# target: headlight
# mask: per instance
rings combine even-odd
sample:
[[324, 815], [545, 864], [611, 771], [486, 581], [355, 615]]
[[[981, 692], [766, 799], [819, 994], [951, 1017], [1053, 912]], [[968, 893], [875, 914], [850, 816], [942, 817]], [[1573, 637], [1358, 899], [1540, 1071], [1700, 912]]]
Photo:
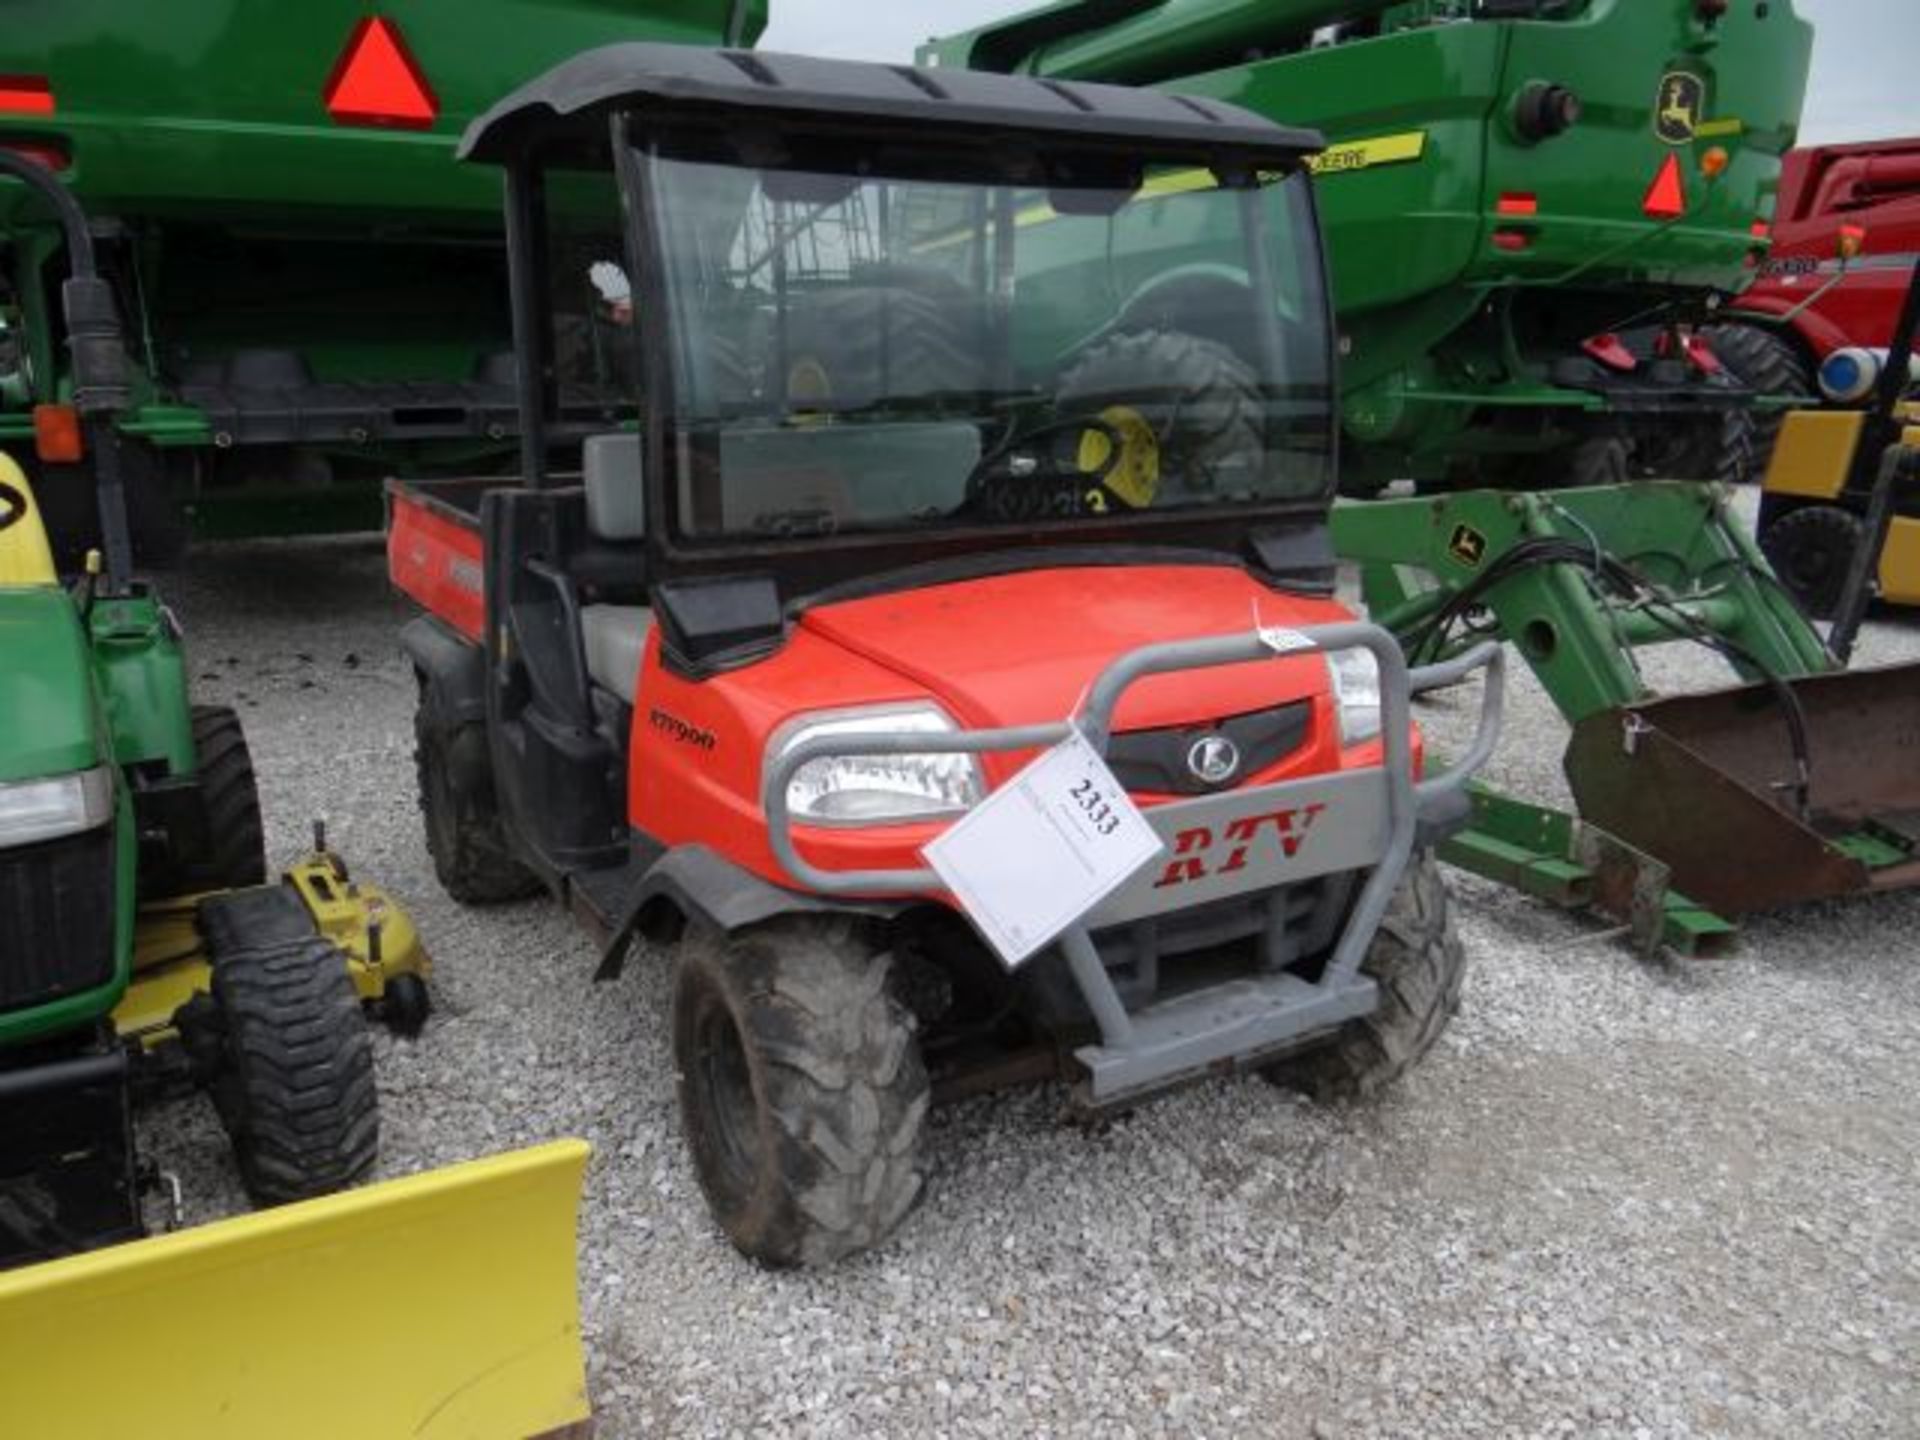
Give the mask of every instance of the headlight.
[[112, 813], [112, 785], [109, 769], [102, 767], [45, 779], [16, 782], [0, 782], [0, 847], [22, 846], [81, 832], [105, 823]]
[[[976, 756], [961, 754], [821, 756], [802, 765], [789, 782], [786, 796], [789, 813], [798, 822], [847, 825], [896, 823], [961, 813], [978, 802], [985, 790]], [[956, 727], [942, 711], [930, 705], [863, 710], [805, 720], [775, 740], [775, 759], [804, 742], [829, 736], [867, 736], [886, 733], [952, 734]]]
[[1327, 652], [1326, 657], [1336, 704], [1342, 746], [1352, 746], [1377, 737], [1382, 729], [1380, 680], [1377, 660], [1371, 651], [1362, 648]]

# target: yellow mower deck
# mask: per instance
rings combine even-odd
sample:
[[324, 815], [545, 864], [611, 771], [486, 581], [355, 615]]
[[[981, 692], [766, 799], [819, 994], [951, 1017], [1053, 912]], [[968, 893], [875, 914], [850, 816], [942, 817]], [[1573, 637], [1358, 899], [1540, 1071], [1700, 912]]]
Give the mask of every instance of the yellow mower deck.
[[[348, 973], [363, 1002], [380, 1000], [394, 976], [411, 975], [425, 982], [431, 975], [431, 961], [409, 916], [378, 886], [348, 881], [336, 856], [319, 850], [287, 868], [282, 878], [299, 896], [319, 931], [346, 955]], [[172, 1038], [172, 1016], [195, 994], [209, 989], [210, 959], [195, 922], [201, 895], [175, 898], [141, 907], [136, 930], [132, 983], [111, 1017], [118, 1033], [150, 1045]], [[377, 943], [370, 937], [376, 926], [380, 934]]]
[[589, 1416], [575, 1277], [577, 1209], [589, 1146], [567, 1140], [0, 1274], [0, 1346], [7, 1377], [0, 1389], [0, 1435], [23, 1437], [179, 1434], [206, 1440], [381, 1440], [385, 1437], [507, 1437], [584, 1435]]

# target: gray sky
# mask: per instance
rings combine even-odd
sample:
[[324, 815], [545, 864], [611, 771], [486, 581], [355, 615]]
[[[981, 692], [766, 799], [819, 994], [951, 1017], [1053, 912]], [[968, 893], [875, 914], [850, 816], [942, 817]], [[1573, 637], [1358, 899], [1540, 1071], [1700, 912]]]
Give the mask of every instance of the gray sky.
[[[1803, 144], [1920, 134], [1920, 86], [1913, 71], [1920, 60], [1920, 0], [1794, 0], [1796, 11], [1818, 25], [1813, 77], [1802, 130]], [[960, 30], [1031, 7], [1030, 0], [898, 0], [884, 5], [865, 0], [771, 0], [773, 20], [761, 44], [766, 48], [857, 58], [905, 61], [927, 36]]]

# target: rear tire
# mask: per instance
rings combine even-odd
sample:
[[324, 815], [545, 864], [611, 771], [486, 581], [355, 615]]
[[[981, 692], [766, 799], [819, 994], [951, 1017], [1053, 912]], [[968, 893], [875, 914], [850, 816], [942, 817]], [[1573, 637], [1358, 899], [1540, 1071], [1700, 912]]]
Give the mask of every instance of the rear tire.
[[524, 898], [539, 890], [538, 878], [515, 857], [491, 782], [485, 726], [477, 721], [449, 725], [441, 721], [430, 687], [423, 678], [415, 722], [418, 795], [428, 847], [439, 882], [451, 897], [465, 905], [493, 904]]
[[1441, 869], [1431, 850], [1416, 853], [1360, 969], [1380, 987], [1380, 1005], [1373, 1014], [1346, 1023], [1327, 1044], [1282, 1061], [1267, 1070], [1267, 1078], [1325, 1101], [1369, 1098], [1404, 1074], [1429, 1052], [1458, 1009], [1467, 960], [1449, 912], [1449, 899]]
[[298, 942], [215, 953], [212, 972], [213, 1022], [218, 1028], [218, 1068], [212, 1082], [213, 1098], [231, 1140], [245, 1187], [257, 1205], [274, 1205], [324, 1195], [346, 1188], [372, 1168], [378, 1148], [378, 1109], [370, 1038], [344, 954], [326, 939], [316, 936]]
[[1836, 506], [1815, 504], [1791, 510], [1768, 526], [1761, 535], [1761, 548], [1782, 584], [1794, 595], [1808, 615], [1815, 619], [1830, 619], [1837, 611], [1853, 559], [1865, 537], [1865, 522], [1849, 511]]
[[874, 952], [850, 921], [779, 921], [728, 939], [704, 932], [688, 935], [680, 950], [673, 995], [672, 1030], [683, 1126], [697, 1176], [715, 1219], [741, 1253], [770, 1266], [822, 1265], [878, 1244], [896, 1228], [922, 1192], [919, 1139], [930, 1093], [911, 1018], [889, 987], [890, 956]]
[[264, 884], [266, 877], [264, 837], [257, 782], [242, 724], [236, 712], [225, 706], [194, 706], [191, 721], [198, 778], [205, 807], [210, 845], [206, 854], [181, 870], [183, 893], [236, 889]]
[[1094, 347], [1061, 377], [1056, 398], [1060, 413], [1098, 416], [1115, 407], [1136, 413], [1149, 424], [1158, 443], [1161, 486], [1176, 476], [1189, 496], [1224, 495], [1247, 489], [1257, 481], [1266, 463], [1265, 407], [1256, 373], [1225, 344], [1176, 331], [1148, 331], [1117, 336]]

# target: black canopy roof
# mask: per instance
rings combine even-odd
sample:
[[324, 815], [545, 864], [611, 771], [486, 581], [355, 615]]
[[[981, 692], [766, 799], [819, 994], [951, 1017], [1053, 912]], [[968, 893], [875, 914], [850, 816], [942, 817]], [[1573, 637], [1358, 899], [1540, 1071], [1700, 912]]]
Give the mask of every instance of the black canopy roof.
[[460, 143], [459, 158], [498, 162], [509, 159], [525, 138], [569, 131], [591, 140], [604, 135], [604, 113], [614, 109], [681, 114], [758, 111], [783, 120], [870, 123], [947, 131], [1010, 132], [1114, 149], [1192, 152], [1249, 164], [1285, 163], [1324, 146], [1318, 132], [1280, 126], [1244, 108], [1214, 100], [1129, 88], [976, 72], [653, 43], [624, 43], [589, 50], [557, 66], [502, 99], [470, 124]]

